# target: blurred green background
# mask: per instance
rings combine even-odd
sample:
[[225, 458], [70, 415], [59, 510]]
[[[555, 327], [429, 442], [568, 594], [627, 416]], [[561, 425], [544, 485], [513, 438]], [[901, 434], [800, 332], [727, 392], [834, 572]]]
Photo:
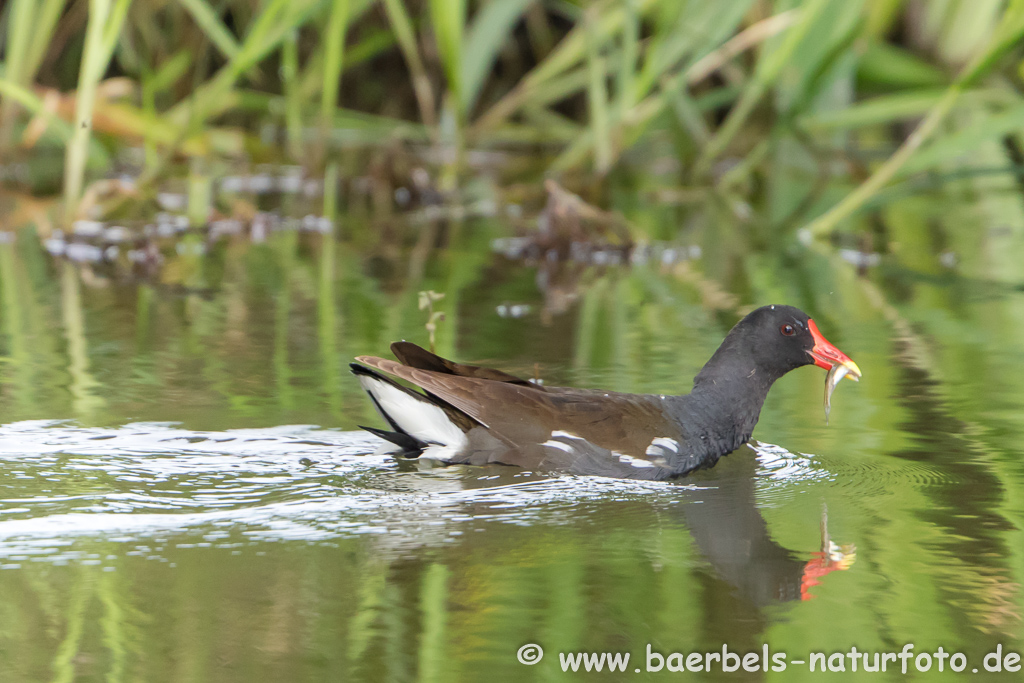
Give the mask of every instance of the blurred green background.
[[[1024, 650], [1024, 2], [999, 0], [8, 0], [0, 5], [0, 679], [4, 681], [621, 680], [623, 673], [562, 673], [557, 653], [631, 652], [630, 676], [648, 644], [660, 652], [964, 651], [971, 666], [1001, 643], [1006, 651]], [[766, 303], [796, 304], [865, 372], [860, 384], [842, 383], [826, 429], [821, 405], [823, 374], [813, 367], [776, 383], [749, 448], [680, 483], [632, 484], [598, 478], [548, 477], [500, 468], [423, 468], [371, 454], [377, 445], [357, 424], [378, 424], [345, 364], [358, 353], [386, 354], [388, 342], [429, 342], [423, 291], [444, 295], [433, 303], [438, 353], [554, 383], [679, 394], [743, 313]], [[705, 679], [798, 681], [819, 676], [794, 665], [786, 671], [694, 674]], [[516, 660], [517, 648], [534, 641], [548, 652], [532, 667]]]
[[[926, 173], [946, 174], [987, 140], [1007, 147], [1003, 167], [1020, 163], [1020, 39], [1024, 32], [1024, 7], [1018, 2], [859, 0], [678, 2], [651, 0], [612, 2], [291, 0], [256, 2], [245, 0], [9, 0], [1, 13], [0, 140], [7, 180], [37, 192], [63, 188], [65, 220], [87, 214], [140, 215], [160, 181], [190, 169], [196, 186], [222, 164], [291, 161], [316, 175], [358, 147], [382, 147], [426, 157], [437, 170], [440, 189], [454, 190], [463, 184], [486, 151], [529, 150], [541, 170], [591, 183], [670, 148], [679, 184], [745, 198], [762, 192], [780, 166], [813, 168], [820, 182], [788, 209], [787, 218], [823, 235], [886, 187]], [[133, 199], [105, 205], [84, 191], [90, 180], [130, 175], [130, 187], [98, 187]], [[190, 219], [201, 224], [215, 207], [197, 186], [190, 201]], [[858, 184], [872, 178], [833, 212], [821, 215], [843, 195], [826, 196], [828, 185]]]

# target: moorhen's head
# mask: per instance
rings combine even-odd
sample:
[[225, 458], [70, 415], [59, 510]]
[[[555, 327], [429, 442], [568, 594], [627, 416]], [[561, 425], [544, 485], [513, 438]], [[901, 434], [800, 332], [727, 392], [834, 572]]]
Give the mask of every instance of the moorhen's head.
[[798, 308], [782, 305], [771, 305], [756, 309], [735, 325], [714, 355], [695, 380], [695, 385], [705, 380], [745, 377], [760, 377], [770, 383], [792, 370], [805, 365], [814, 364], [829, 370], [836, 365], [844, 366], [849, 377], [856, 379], [861, 376], [860, 370], [852, 360], [824, 338], [811, 318]]

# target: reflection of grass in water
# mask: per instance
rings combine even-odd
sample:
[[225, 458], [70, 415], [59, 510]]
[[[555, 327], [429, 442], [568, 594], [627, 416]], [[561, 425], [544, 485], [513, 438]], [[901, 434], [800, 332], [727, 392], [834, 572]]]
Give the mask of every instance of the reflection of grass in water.
[[[342, 384], [341, 359], [337, 341], [343, 333], [339, 328], [340, 315], [336, 293], [338, 250], [336, 231], [338, 216], [336, 207], [337, 165], [333, 164], [328, 167], [324, 182], [324, 217], [331, 222], [331, 231], [325, 235], [321, 245], [317, 294], [317, 330], [323, 373], [322, 391], [327, 398], [330, 413], [338, 419], [342, 416]], [[340, 8], [336, 6], [334, 11], [348, 11]]]
[[75, 665], [74, 661], [80, 653], [82, 636], [85, 629], [85, 615], [93, 590], [93, 577], [91, 571], [79, 571], [73, 586], [70, 598], [67, 603], [67, 622], [63, 639], [56, 652], [52, 667], [55, 675], [54, 680], [59, 683], [69, 683], [75, 679]]
[[[603, 505], [587, 520], [542, 540], [536, 527], [513, 539], [491, 528], [492, 544], [475, 553], [469, 541], [434, 565], [410, 561], [393, 569], [333, 555], [322, 582], [252, 582], [273, 588], [273, 603], [302, 605], [303, 620], [282, 626], [269, 610], [256, 610], [213, 630], [215, 598], [196, 598], [190, 584], [166, 592], [191, 638], [180, 636], [168, 647], [162, 628], [152, 627], [144, 652], [173, 652], [197, 673], [213, 666], [219, 652], [248, 642], [255, 627], [305, 641], [314, 630], [329, 663], [348, 651], [352, 670], [430, 673], [438, 657], [464, 651], [476, 658], [462, 665], [469, 672], [513, 658], [516, 646], [540, 635], [550, 658], [559, 650], [618, 647], [623, 632], [641, 644], [650, 630], [677, 634], [663, 649], [697, 649], [705, 639], [813, 643], [822, 649], [863, 639], [880, 617], [897, 639], [949, 636], [946, 624], [955, 618], [1000, 634], [1015, 633], [1020, 563], [1013, 532], [993, 528], [1017, 518], [1019, 416], [1009, 411], [1020, 398], [1019, 367], [1000, 361], [1017, 352], [1020, 301], [1008, 292], [970, 306], [939, 278], [909, 287], [872, 272], [863, 278], [827, 250], [793, 252], [790, 245], [771, 240], [771, 226], [717, 225], [701, 243], [708, 258], [679, 267], [592, 270], [582, 280], [592, 317], [566, 328], [579, 339], [579, 355], [558, 359], [594, 373], [597, 387], [621, 380], [632, 390], [682, 390], [727, 329], [730, 314], [749, 303], [784, 300], [812, 311], [829, 338], [853, 355], [869, 374], [843, 396], [842, 412], [828, 430], [819, 429], [821, 374], [809, 367], [785, 379], [766, 407], [761, 429], [817, 454], [852, 479], [849, 469], [921, 459], [956, 479], [957, 487], [896, 481], [876, 494], [844, 497], [839, 482], [807, 483], [796, 500], [828, 497], [833, 514], [873, 564], [827, 583], [819, 599], [783, 623], [739, 604], [692, 551], [685, 529], [638, 530], [593, 528], [614, 515]], [[396, 277], [388, 286], [362, 275], [363, 252], [347, 244], [305, 249], [303, 238], [273, 235], [266, 246], [226, 249], [222, 288], [208, 301], [196, 295], [186, 304], [158, 288], [144, 309], [162, 332], [149, 337], [163, 377], [170, 383], [182, 359], [170, 346], [187, 334], [189, 359], [204, 370], [188, 387], [188, 398], [208, 407], [215, 389], [248, 404], [248, 411], [209, 410], [208, 422], [283, 420], [273, 388], [279, 377], [275, 354], [283, 348], [296, 419], [327, 416], [322, 392], [331, 354], [323, 307], [337, 308], [343, 350], [379, 352], [403, 331], [423, 335], [415, 294], [423, 287], [459, 286], [464, 300], [504, 301], [473, 290], [488, 287], [485, 226], [468, 221], [453, 251], [428, 253], [416, 281]], [[965, 275], [1017, 282], [1013, 253], [1023, 221], [1019, 202], [993, 185], [970, 212], [954, 196], [891, 207], [881, 216], [898, 265], [924, 275], [942, 272], [935, 253], [943, 238], [964, 257]], [[140, 392], [116, 373], [118, 357], [105, 350], [146, 324], [130, 316], [126, 334], [123, 305], [109, 305], [109, 291], [78, 284], [77, 296], [90, 371], [107, 386]], [[797, 553], [813, 550], [814, 514], [800, 516], [798, 509], [767, 509], [769, 530]], [[97, 648], [75, 632], [78, 602], [65, 599], [60, 630], [62, 672], [71, 649], [89, 654]], [[497, 325], [492, 309], [448, 330], [457, 359], [475, 360], [469, 328]], [[34, 297], [53, 307], [67, 303], [63, 273], [49, 290], [44, 266], [19, 316], [24, 319]], [[366, 401], [344, 376], [346, 420], [368, 417]], [[365, 598], [329, 604], [343, 617], [328, 623], [321, 599], [342, 585]], [[189, 571], [225, 591], [249, 568], [210, 578], [209, 567], [197, 561]], [[0, 271], [5, 296], [28, 289], [17, 268]], [[840, 609], [842, 630], [821, 634], [813, 627]], [[126, 637], [114, 636], [103, 666], [115, 669], [115, 655]], [[521, 353], [513, 336], [495, 349], [503, 357]], [[943, 605], [954, 588], [972, 607]], [[286, 654], [262, 655], [261, 663], [299, 662]], [[984, 188], [989, 179], [967, 178], [961, 189]], [[707, 313], [715, 304], [728, 309], [719, 321]], [[987, 158], [1002, 152], [995, 144], [978, 151]], [[292, 564], [295, 556], [280, 550], [279, 561]], [[280, 316], [281, 293], [287, 296], [287, 316]], [[900, 429], [911, 418], [924, 429]], [[509, 631], [522, 638], [508, 644]]]
[[[1019, 366], [1002, 361], [1019, 352], [1020, 298], [1008, 292], [968, 306], [948, 285], [926, 281], [909, 289], [871, 271], [864, 279], [827, 250], [796, 252], [761, 225], [720, 229], [716, 226], [702, 242], [707, 258], [684, 269], [649, 266], [591, 271], [583, 280], [593, 317], [567, 328], [580, 338], [579, 355], [559, 359], [610, 378], [626, 367], [631, 389], [658, 390], [647, 382], [681, 390], [727, 329], [728, 316], [749, 303], [785, 300], [814, 312], [827, 336], [853, 355], [869, 374], [844, 397], [843, 411], [829, 431], [819, 429], [821, 374], [810, 367], [792, 375], [766, 408], [762, 428], [821, 456], [851, 478], [850, 470], [919, 459], [953, 476], [954, 483], [895, 481], [873, 493], [845, 494], [842, 481], [805, 482], [784, 505], [763, 510], [771, 536], [803, 558], [815, 547], [818, 502], [827, 497], [833, 518], [871, 561], [825, 583], [817, 601], [783, 610], [750, 608], [705, 564], [685, 527], [666, 521], [672, 505], [652, 506], [648, 529], [610, 502], [571, 508], [557, 524], [471, 533], [480, 520], [443, 522], [465, 533], [451, 549], [415, 549], [416, 557], [382, 563], [372, 542], [344, 540], [339, 547], [267, 547], [268, 556], [240, 561], [171, 548], [180, 566], [170, 573], [155, 562], [124, 573], [161, 598], [138, 598], [130, 583], [115, 597], [122, 611], [103, 609], [104, 643], [87, 641], [83, 624], [107, 578], [85, 570], [92, 583], [48, 583], [40, 602], [58, 603], [50, 640], [38, 638], [21, 649], [46, 653], [64, 680], [89, 656], [99, 657], [105, 672], [141, 665], [199, 678], [252, 651], [248, 671], [285, 666], [319, 672], [332, 665], [351, 675], [382, 672], [429, 678], [442, 658], [460, 654], [453, 679], [470, 680], [511, 665], [517, 645], [537, 639], [553, 660], [558, 651], [630, 649], [636, 658], [646, 641], [663, 651], [788, 645], [832, 652], [857, 641], [864, 648], [888, 649], [876, 636], [879, 620], [895, 642], [956, 640], [981, 652], [993, 636], [1017, 638], [1022, 566], [1016, 532], [1020, 419], [1008, 410], [1020, 401]], [[331, 330], [323, 331], [324, 307], [338, 307], [342, 348], [379, 352], [403, 330], [423, 335], [415, 295], [421, 288], [459, 285], [465, 301], [486, 285], [489, 259], [477, 243], [459, 243], [472, 257], [453, 252], [428, 254], [416, 281], [396, 277], [389, 290], [362, 274], [363, 252], [346, 244], [318, 249], [299, 249], [295, 239], [275, 235], [265, 248], [227, 250], [223, 288], [186, 317], [175, 298], [157, 290], [148, 315], [171, 331], [151, 338], [168, 378], [181, 360], [160, 337], [190, 335], [188, 352], [207, 369], [217, 366], [228, 395], [244, 395], [238, 377], [256, 376], [259, 388], [274, 387], [277, 334], [285, 334], [286, 350], [311, 339], [316, 352], [286, 356], [296, 409], [323, 415], [318, 391], [327, 373]], [[890, 208], [881, 215], [898, 264], [919, 273], [940, 272], [935, 243], [944, 235], [966, 260], [964, 275], [1013, 283], [1020, 279], [1012, 255], [1024, 218], [1015, 197], [992, 186], [970, 212], [953, 196]], [[91, 369], [121, 389], [110, 359], [96, 353], [124, 336], [123, 306], [108, 306], [105, 290], [77, 287]], [[64, 302], [63, 279], [48, 289], [45, 268], [36, 273], [36, 295], [54, 308]], [[21, 632], [44, 633], [31, 617], [47, 608], [11, 600]], [[276, 420], [278, 408], [254, 401], [248, 420]], [[450, 344], [457, 349], [476, 343], [460, 326], [450, 326]], [[368, 407], [357, 389], [343, 383], [352, 398], [349, 420]], [[129, 624], [143, 631], [139, 652], [127, 648]], [[20, 292], [29, 289], [14, 270], [0, 271], [6, 297], [12, 271]], [[276, 307], [284, 291], [288, 297], [287, 331]], [[506, 356], [520, 353], [514, 337], [496, 349]], [[486, 310], [464, 325], [496, 325]], [[280, 620], [275, 605], [293, 605], [291, 620]], [[484, 232], [482, 225], [468, 222], [462, 239]], [[965, 179], [961, 190], [984, 188], [984, 179]], [[898, 425], [913, 418], [926, 428], [911, 432]], [[127, 611], [135, 601], [146, 606], [149, 618]], [[712, 304], [727, 308], [728, 314], [715, 321]], [[228, 323], [232, 306], [249, 311]], [[231, 347], [222, 340], [237, 332], [242, 341]], [[978, 151], [986, 157], [1001, 153], [996, 145]], [[210, 387], [196, 381], [196, 400]]]
[[[14, 257], [14, 244], [0, 244], [0, 284], [3, 296], [3, 315], [0, 319], [7, 342], [6, 355], [0, 360], [6, 383], [10, 383], [20, 387], [26, 387], [30, 382], [26, 376], [30, 371], [31, 352], [28, 340], [26, 314], [23, 303], [26, 299], [20, 287], [16, 270], [18, 266]], [[32, 393], [20, 390], [17, 395], [24, 408], [32, 409]]]
[[95, 393], [101, 386], [91, 373], [83, 309], [80, 292], [80, 282], [78, 272], [70, 263], [62, 263], [61, 280], [62, 317], [67, 344], [68, 368], [70, 379], [69, 389], [73, 398], [73, 408], [76, 415], [88, 421], [95, 417], [97, 411], [105, 406], [105, 401]]
[[276, 240], [275, 251], [279, 258], [282, 276], [279, 288], [275, 295], [274, 333], [273, 363], [276, 380], [276, 398], [283, 413], [287, 414], [294, 409], [293, 391], [289, 361], [289, 338], [291, 306], [291, 279], [293, 271], [292, 263], [295, 254], [297, 233], [290, 231]]
[[432, 563], [424, 573], [419, 598], [423, 624], [421, 628], [418, 664], [419, 680], [425, 683], [433, 683], [447, 680], [450, 658], [447, 654], [446, 644], [448, 640], [446, 630], [447, 614], [449, 607], [447, 600], [451, 572], [445, 564]]

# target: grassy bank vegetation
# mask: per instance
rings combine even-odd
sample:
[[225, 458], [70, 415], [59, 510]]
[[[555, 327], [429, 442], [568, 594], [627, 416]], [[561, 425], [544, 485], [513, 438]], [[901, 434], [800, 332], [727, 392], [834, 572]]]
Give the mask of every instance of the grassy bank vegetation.
[[1024, 0], [724, 0], [720, 2], [651, 0], [9, 0], [0, 13], [0, 153], [7, 160], [61, 150], [64, 198], [72, 216], [87, 179], [109, 174], [124, 163], [124, 149], [142, 150], [131, 158], [145, 188], [183, 159], [237, 158], [291, 160], [319, 172], [341, 149], [406, 141], [433, 151], [446, 184], [457, 185], [470, 149], [537, 149], [550, 157], [549, 172], [605, 175], [623, 164], [644, 163], [654, 152], [678, 158], [680, 184], [751, 193], [782, 163], [805, 166], [827, 183], [839, 177], [859, 187], [836, 204], [808, 196], [793, 218], [824, 234], [894, 182], [923, 172], [962, 170], [962, 159], [985, 140], [1001, 140], [1007, 148], [1007, 168], [1018, 166], [1024, 120], [1019, 43], [1024, 32]]

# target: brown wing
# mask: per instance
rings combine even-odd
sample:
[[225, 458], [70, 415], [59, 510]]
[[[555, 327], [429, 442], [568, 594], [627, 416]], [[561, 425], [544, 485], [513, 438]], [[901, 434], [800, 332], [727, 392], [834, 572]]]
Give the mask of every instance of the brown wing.
[[407, 366], [390, 360], [369, 356], [360, 356], [355, 360], [405, 380], [423, 389], [465, 413], [494, 431], [503, 433], [501, 426], [507, 426], [508, 419], [504, 419], [494, 410], [494, 406], [514, 406], [515, 421], [522, 429], [551, 418], [553, 411], [546, 393], [535, 388], [529, 384], [523, 385], [444, 373]]
[[417, 345], [406, 341], [392, 343], [391, 349], [394, 354], [403, 365], [413, 368], [446, 374], [528, 386], [536, 386], [526, 380], [493, 368], [461, 364], [448, 360], [428, 351]]
[[654, 437], [681, 438], [678, 428], [665, 416], [660, 398], [652, 396], [565, 389], [545, 391], [529, 383], [519, 384], [443, 373], [408, 366], [377, 357], [361, 356], [358, 361], [405, 380], [427, 391], [483, 424], [497, 437], [509, 443], [538, 443], [546, 441], [554, 431], [563, 431], [605, 448], [642, 456]]

